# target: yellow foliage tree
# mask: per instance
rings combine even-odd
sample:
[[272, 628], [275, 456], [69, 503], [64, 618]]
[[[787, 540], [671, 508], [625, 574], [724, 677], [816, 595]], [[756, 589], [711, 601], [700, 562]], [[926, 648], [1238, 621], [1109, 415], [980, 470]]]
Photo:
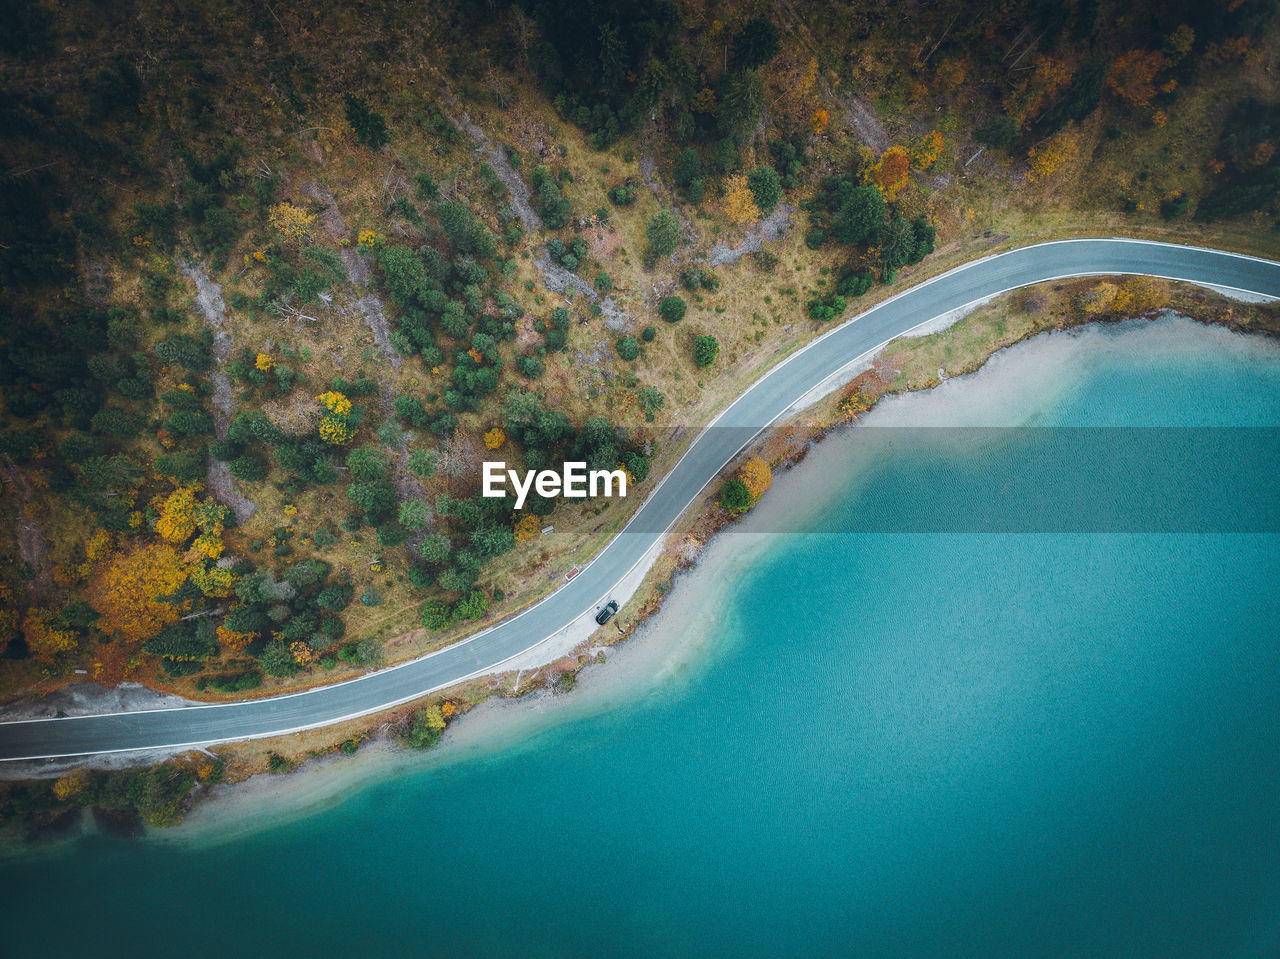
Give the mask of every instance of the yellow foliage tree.
[[194, 486], [187, 486], [175, 490], [165, 501], [162, 507], [156, 530], [161, 537], [169, 542], [177, 544], [185, 542], [195, 532], [196, 523], [193, 513], [196, 503]]
[[352, 404], [344, 394], [330, 390], [316, 397], [326, 413], [318, 429], [319, 437], [329, 445], [344, 445], [354, 438], [355, 430], [347, 419], [352, 409]]
[[231, 595], [238, 577], [228, 569], [222, 569], [216, 566], [205, 567], [204, 563], [195, 563], [190, 569], [190, 576], [192, 583], [198, 587], [204, 596], [221, 598]]
[[935, 130], [926, 135], [911, 151], [910, 160], [912, 168], [919, 170], [927, 170], [935, 164], [940, 156], [943, 145], [943, 138], [940, 132]]
[[758, 457], [751, 457], [738, 471], [738, 477], [746, 486], [751, 495], [753, 502], [758, 500], [772, 485], [772, 471], [764, 460]]
[[830, 120], [828, 111], [822, 108], [818, 108], [813, 111], [809, 119], [809, 125], [814, 134], [822, 134], [828, 127]]
[[306, 666], [311, 664], [317, 656], [315, 652], [305, 641], [294, 641], [289, 648], [291, 654], [297, 664], [301, 666]]
[[525, 513], [514, 523], [514, 536], [517, 542], [524, 542], [534, 537], [539, 531], [539, 519], [537, 515], [532, 513]]
[[1128, 278], [1119, 289], [1111, 305], [1111, 310], [1116, 313], [1127, 314], [1147, 313], [1165, 306], [1168, 301], [1167, 291], [1155, 278], [1144, 276]]
[[723, 199], [723, 208], [726, 218], [736, 225], [741, 225], [758, 219], [761, 214], [754, 201], [754, 195], [748, 186], [745, 176], [739, 174], [730, 178], [725, 185], [725, 195]]
[[1092, 289], [1077, 295], [1073, 300], [1073, 304], [1078, 311], [1087, 316], [1096, 316], [1107, 312], [1114, 306], [1119, 290], [1115, 284], [1104, 281], [1099, 283]]
[[310, 237], [315, 220], [315, 216], [287, 202], [279, 202], [272, 206], [269, 212], [269, 223], [287, 242], [300, 243]]
[[346, 416], [350, 414], [352, 407], [350, 400], [342, 393], [334, 391], [328, 391], [317, 396], [317, 400], [327, 412], [340, 416]]
[[176, 550], [169, 546], [146, 545], [137, 547], [116, 557], [91, 580], [86, 591], [87, 600], [101, 615], [97, 625], [105, 633], [118, 635], [126, 641], [137, 642], [152, 638], [165, 627], [177, 621], [186, 609], [186, 604], [176, 606], [166, 601], [187, 579], [188, 572]]
[[216, 631], [217, 640], [233, 652], [243, 652], [253, 641], [256, 637], [257, 633], [239, 633], [219, 625]]
[[77, 647], [78, 641], [76, 633], [57, 622], [53, 611], [42, 609], [32, 608], [27, 610], [22, 622], [22, 632], [32, 656], [46, 662], [54, 660], [59, 654], [72, 651]]
[[430, 729], [438, 731], [443, 730], [446, 726], [446, 722], [440, 705], [434, 703], [424, 708], [422, 714], [426, 723]]
[[1032, 148], [1028, 153], [1029, 170], [1027, 178], [1031, 182], [1045, 181], [1053, 177], [1056, 173], [1075, 159], [1079, 149], [1078, 134], [1069, 130], [1064, 130], [1056, 134], [1041, 146]]
[[276, 360], [268, 354], [260, 352], [256, 355], [255, 366], [259, 371], [268, 372], [276, 366]]
[[495, 450], [501, 447], [506, 441], [506, 436], [504, 431], [500, 427], [495, 427], [484, 434], [484, 444], [487, 449]]
[[52, 788], [55, 797], [60, 801], [67, 802], [76, 798], [89, 786], [93, 777], [87, 768], [79, 767], [65, 774], [56, 780]]

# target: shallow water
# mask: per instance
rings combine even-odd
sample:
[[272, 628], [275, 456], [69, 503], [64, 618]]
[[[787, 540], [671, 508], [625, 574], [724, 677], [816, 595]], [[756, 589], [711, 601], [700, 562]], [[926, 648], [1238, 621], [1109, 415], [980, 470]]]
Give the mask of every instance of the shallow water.
[[[719, 538], [644, 635], [584, 677], [574, 695], [487, 709], [459, 724], [434, 754], [357, 757], [199, 810], [188, 827], [137, 843], [94, 836], [0, 865], [0, 955], [243, 954], [247, 955], [818, 956], [1273, 957], [1280, 946], [1280, 652], [1275, 641], [1280, 559], [1275, 532], [1038, 531], [867, 533], [853, 520], [870, 509], [912, 511], [941, 482], [1011, 484], [1055, 429], [997, 432], [982, 450], [915, 449], [910, 456], [869, 456], [858, 428], [818, 446], [738, 530]], [[865, 421], [873, 426], [1280, 426], [1280, 348], [1176, 319], [1043, 337], [999, 355], [980, 374], [886, 403]], [[1122, 495], [1132, 478], [1091, 475], [1098, 497]]]

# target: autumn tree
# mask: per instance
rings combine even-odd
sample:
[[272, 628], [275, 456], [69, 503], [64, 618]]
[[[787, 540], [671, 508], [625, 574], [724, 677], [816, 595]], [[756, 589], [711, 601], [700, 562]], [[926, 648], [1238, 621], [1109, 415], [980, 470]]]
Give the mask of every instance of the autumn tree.
[[55, 796], [60, 802], [72, 802], [83, 793], [92, 784], [92, 774], [86, 767], [78, 767], [65, 774], [56, 780], [52, 788]]
[[287, 202], [280, 202], [271, 207], [268, 217], [269, 225], [289, 244], [300, 244], [310, 239], [315, 221], [315, 216]]
[[723, 208], [726, 218], [736, 225], [741, 225], [759, 218], [760, 212], [756, 205], [752, 190], [748, 186], [746, 178], [739, 174], [729, 178], [725, 185], [725, 195], [723, 201]]
[[1162, 53], [1134, 49], [1121, 54], [1114, 60], [1106, 78], [1106, 85], [1117, 97], [1132, 107], [1139, 108], [1148, 106], [1156, 93], [1156, 78], [1165, 65]]
[[1028, 152], [1029, 169], [1027, 177], [1030, 182], [1046, 181], [1075, 159], [1079, 150], [1079, 136], [1074, 130], [1062, 130], [1040, 146], [1034, 147]]
[[1077, 295], [1073, 300], [1073, 305], [1078, 312], [1086, 316], [1095, 316], [1106, 313], [1111, 309], [1117, 297], [1119, 291], [1116, 284], [1103, 280], [1091, 289]]
[[753, 503], [757, 501], [772, 485], [772, 472], [767, 464], [759, 457], [751, 457], [737, 472], [737, 476], [747, 488]]
[[151, 639], [165, 627], [178, 621], [187, 605], [174, 605], [168, 600], [187, 579], [188, 572], [176, 550], [168, 545], [140, 545], [118, 556], [98, 572], [88, 585], [86, 595], [91, 605], [102, 615], [97, 624], [103, 632], [117, 635], [129, 643]]
[[938, 161], [943, 145], [943, 138], [940, 132], [935, 130], [927, 134], [913, 147], [910, 157], [911, 167], [918, 170], [928, 170]]
[[56, 614], [50, 610], [31, 608], [26, 613], [22, 621], [21, 630], [31, 655], [44, 662], [52, 662], [58, 655], [75, 650], [78, 644], [77, 633], [58, 621]]
[[878, 162], [868, 173], [869, 182], [876, 186], [886, 201], [893, 202], [897, 197], [898, 192], [907, 185], [910, 166], [909, 156], [904, 147], [894, 146], [885, 151]]

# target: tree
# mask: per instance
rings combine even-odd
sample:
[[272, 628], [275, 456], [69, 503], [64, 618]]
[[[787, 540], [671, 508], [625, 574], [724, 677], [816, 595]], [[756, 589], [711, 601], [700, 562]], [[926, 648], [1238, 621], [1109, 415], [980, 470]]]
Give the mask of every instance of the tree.
[[409, 455], [408, 467], [410, 472], [422, 479], [429, 479], [434, 475], [437, 468], [437, 457], [433, 450], [415, 450]]
[[267, 643], [259, 659], [259, 665], [266, 674], [276, 677], [286, 677], [295, 674], [299, 667], [292, 652], [287, 644], [280, 638]]
[[431, 563], [440, 563], [448, 559], [451, 551], [451, 545], [448, 538], [440, 534], [432, 534], [424, 537], [418, 545], [419, 556], [425, 561]]
[[765, 100], [763, 81], [754, 69], [741, 69], [728, 75], [722, 85], [717, 121], [721, 133], [732, 145], [741, 146], [755, 128], [763, 112]]
[[346, 464], [354, 478], [361, 480], [380, 480], [385, 478], [389, 465], [388, 457], [378, 448], [370, 446], [365, 446], [352, 449], [346, 457]]
[[414, 749], [426, 749], [435, 745], [439, 740], [446, 725], [440, 706], [435, 703], [414, 713], [399, 737], [404, 744]]
[[912, 168], [919, 170], [928, 170], [938, 161], [943, 145], [943, 137], [939, 131], [935, 130], [927, 134], [915, 145], [911, 151], [910, 159]]
[[671, 323], [679, 322], [686, 315], [687, 305], [682, 297], [674, 295], [663, 298], [659, 304], [659, 314], [666, 322]]
[[347, 93], [344, 97], [346, 105], [346, 118], [359, 141], [374, 151], [379, 150], [389, 142], [390, 134], [383, 117], [371, 109], [367, 101], [360, 97]]
[[425, 628], [438, 631], [448, 625], [448, 606], [441, 600], [432, 600], [423, 604], [420, 615], [421, 625]]
[[673, 179], [676, 187], [683, 190], [702, 174], [702, 167], [697, 152], [692, 148], [685, 148], [676, 158], [673, 168]]
[[739, 469], [736, 475], [741, 480], [748, 490], [752, 503], [756, 502], [772, 485], [772, 472], [767, 464], [759, 457], [752, 457]]
[[491, 450], [499, 449], [506, 441], [506, 433], [499, 427], [494, 427], [484, 434], [483, 441], [486, 449]]
[[626, 336], [621, 338], [617, 341], [616, 348], [619, 355], [624, 361], [633, 361], [638, 357], [640, 348], [638, 343], [634, 337]]
[[895, 201], [898, 193], [907, 184], [910, 166], [907, 150], [900, 146], [894, 146], [887, 149], [870, 173], [870, 179], [889, 203]]
[[696, 365], [701, 368], [711, 365], [718, 356], [719, 348], [718, 340], [713, 335], [705, 334], [696, 337], [693, 343], [693, 358]]
[[665, 398], [661, 391], [655, 386], [644, 386], [637, 391], [637, 398], [642, 409], [646, 414], [646, 420], [652, 421], [656, 412], [660, 410], [664, 404]]
[[651, 262], [670, 255], [678, 248], [681, 238], [681, 230], [678, 218], [670, 210], [659, 210], [650, 220], [646, 228], [646, 237], [648, 245], [648, 258]]
[[752, 506], [752, 499], [749, 489], [743, 481], [735, 476], [722, 483], [719, 495], [719, 502], [722, 508], [732, 515], [737, 515], [745, 512]]
[[367, 522], [371, 525], [378, 525], [389, 516], [396, 503], [395, 488], [386, 480], [372, 480], [352, 483], [347, 489], [347, 496], [365, 512]]
[[884, 221], [886, 206], [883, 195], [876, 187], [868, 185], [845, 190], [839, 206], [832, 220], [832, 237], [839, 243], [853, 245], [872, 241], [877, 235]]
[[1157, 92], [1155, 82], [1157, 76], [1164, 66], [1164, 58], [1161, 53], [1134, 49], [1116, 56], [1106, 77], [1106, 86], [1119, 98], [1131, 107], [1139, 108], [1148, 106]]
[[755, 203], [755, 199], [745, 177], [739, 174], [729, 178], [725, 185], [725, 193], [723, 205], [725, 215], [734, 225], [741, 225], [759, 218], [760, 212]]
[[1007, 115], [1000, 115], [975, 130], [975, 137], [979, 143], [992, 148], [1006, 150], [1017, 141], [1019, 134], [1018, 124], [1014, 118]]
[[151, 544], [137, 547], [116, 557], [91, 580], [86, 590], [86, 596], [90, 603], [101, 615], [98, 626], [105, 633], [119, 635], [125, 642], [140, 642], [154, 637], [165, 627], [179, 620], [186, 604], [171, 604], [169, 600], [187, 579], [188, 573], [175, 549], [167, 545], [159, 546]]
[[1027, 178], [1031, 182], [1045, 181], [1052, 178], [1062, 167], [1071, 163], [1075, 158], [1079, 149], [1079, 136], [1072, 130], [1062, 130], [1041, 146], [1033, 147], [1028, 153], [1029, 168]]
[[777, 29], [771, 20], [763, 17], [757, 17], [748, 21], [734, 37], [731, 46], [730, 62], [737, 68], [753, 69], [766, 63], [779, 53], [779, 38]]
[[779, 175], [772, 166], [761, 166], [753, 170], [747, 179], [747, 184], [754, 198], [755, 205], [760, 212], [767, 215], [775, 208], [781, 197], [781, 187]]
[[407, 500], [400, 505], [398, 515], [399, 522], [404, 526], [410, 529], [421, 529], [425, 528], [429, 520], [431, 513], [430, 507], [426, 500], [416, 499]]

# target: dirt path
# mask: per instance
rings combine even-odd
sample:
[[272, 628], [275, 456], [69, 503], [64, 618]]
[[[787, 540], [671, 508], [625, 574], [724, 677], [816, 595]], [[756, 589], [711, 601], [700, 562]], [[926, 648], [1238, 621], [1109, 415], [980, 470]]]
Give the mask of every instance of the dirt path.
[[[227, 437], [231, 417], [234, 410], [234, 401], [231, 384], [225, 368], [232, 346], [232, 342], [225, 314], [226, 308], [221, 286], [210, 278], [204, 264], [187, 263], [181, 266], [181, 272], [193, 281], [197, 291], [196, 304], [207, 326], [213, 333], [213, 354], [216, 368], [211, 374], [214, 390], [213, 397], [215, 432], [219, 440]], [[207, 481], [210, 492], [233, 513], [240, 524], [246, 522], [256, 510], [256, 504], [235, 491], [228, 464], [209, 457]]]
[[448, 119], [467, 133], [475, 143], [477, 152], [484, 156], [510, 192], [510, 209], [521, 221], [527, 233], [532, 235], [544, 228], [543, 222], [533, 207], [528, 187], [513, 167], [502, 148], [494, 146], [482, 129], [472, 121], [466, 111], [459, 111], [456, 117], [446, 115]]
[[52, 586], [48, 545], [40, 525], [31, 515], [31, 505], [35, 498], [34, 490], [25, 475], [12, 461], [8, 455], [1, 455], [0, 460], [0, 479], [14, 490], [16, 511], [16, 535], [18, 558], [32, 573], [26, 584], [27, 599], [30, 606], [42, 605], [51, 592]]
[[795, 208], [786, 204], [780, 204], [769, 215], [750, 227], [744, 240], [735, 247], [730, 247], [725, 244], [716, 244], [704, 262], [711, 267], [732, 264], [748, 253], [759, 252], [765, 244], [785, 236], [791, 225]]
[[[521, 221], [530, 237], [544, 228], [543, 222], [533, 207], [529, 188], [514, 168], [503, 150], [494, 146], [481, 128], [473, 122], [465, 111], [458, 110], [456, 116], [445, 115], [469, 135], [475, 143], [475, 151], [486, 158], [510, 193], [510, 209]], [[591, 284], [579, 276], [552, 262], [544, 246], [534, 261], [548, 289], [562, 294], [571, 289], [600, 307], [604, 325], [609, 329], [620, 332], [634, 328], [634, 319], [619, 307], [612, 297], [601, 297]], [[452, 97], [455, 110], [458, 106], [456, 99]]]

